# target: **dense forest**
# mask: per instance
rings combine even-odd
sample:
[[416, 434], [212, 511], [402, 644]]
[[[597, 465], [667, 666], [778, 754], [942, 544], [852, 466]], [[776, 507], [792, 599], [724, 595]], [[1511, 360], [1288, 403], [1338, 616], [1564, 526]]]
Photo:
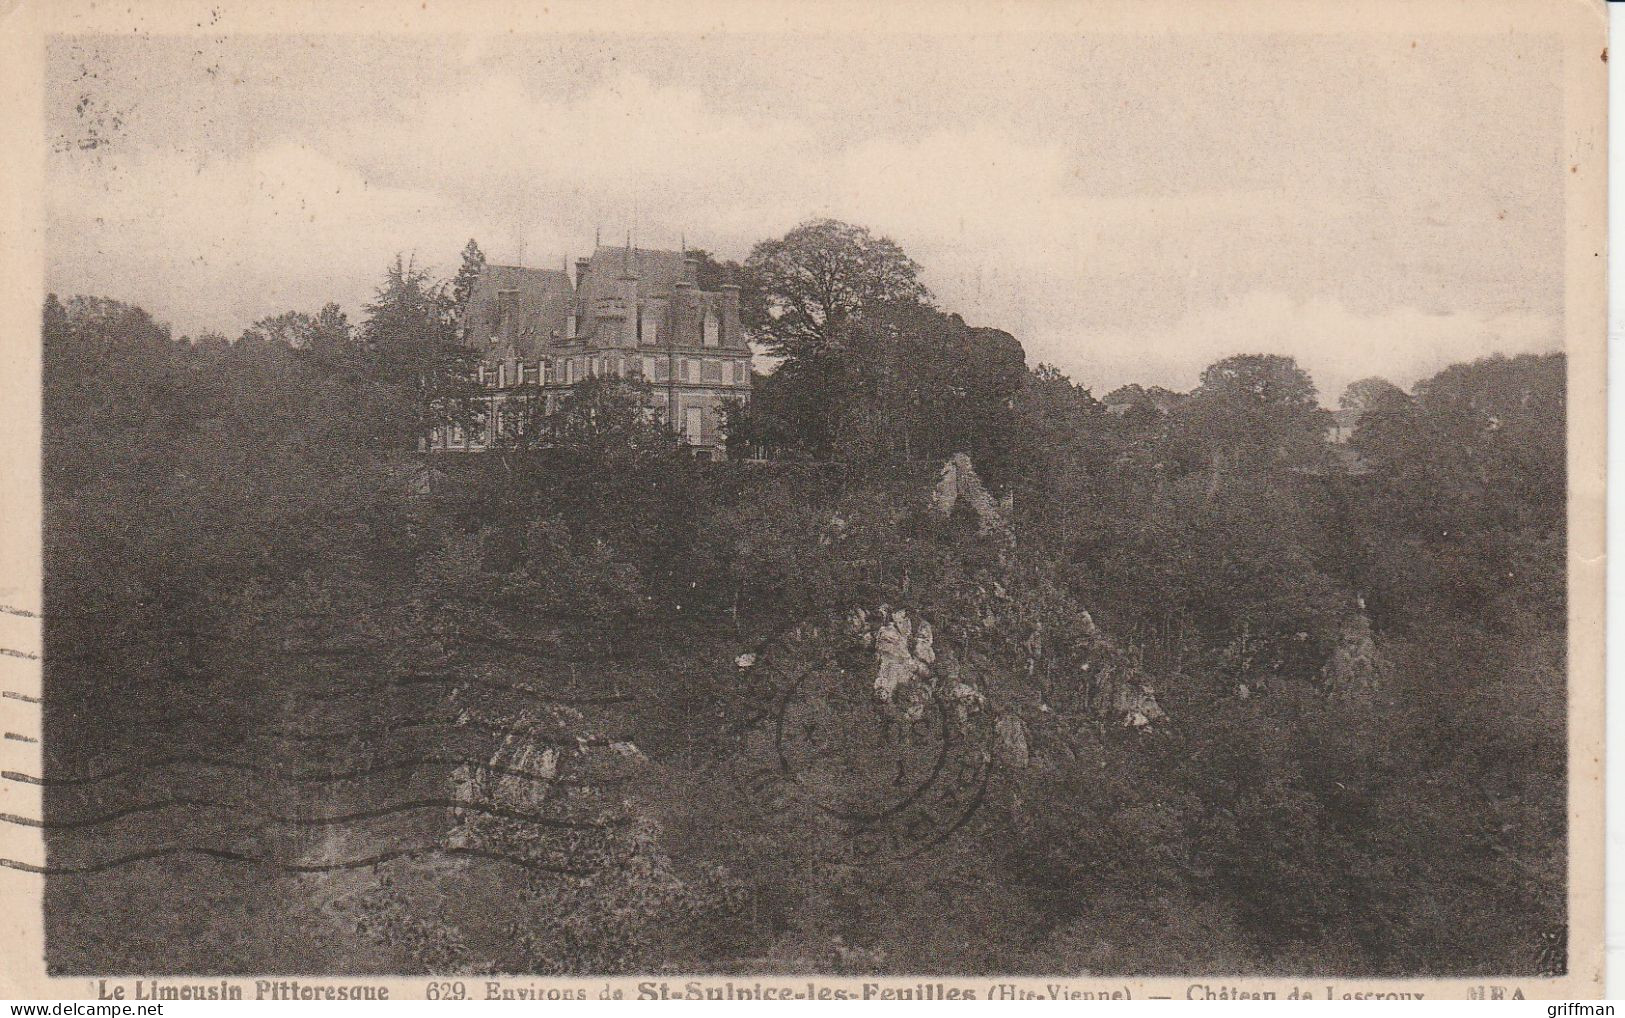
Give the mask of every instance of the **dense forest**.
[[1210, 366], [1186, 394], [1129, 387], [1102, 398], [1050, 366], [1029, 367], [1018, 339], [939, 308], [902, 250], [862, 229], [821, 221], [759, 245], [742, 265], [705, 264], [739, 278], [764, 364], [751, 404], [730, 407], [731, 462], [699, 463], [641, 405], [636, 381], [594, 379], [485, 454], [423, 456], [415, 441], [437, 419], [478, 416], [455, 326], [479, 250], [451, 282], [397, 259], [357, 324], [334, 306], [262, 320], [238, 337], [178, 337], [138, 307], [98, 298], [49, 299], [43, 313], [49, 964], [55, 972], [1108, 972], [1533, 973], [1557, 968], [1565, 918], [1565, 360], [1558, 354], [1457, 364], [1407, 390], [1370, 378], [1340, 396], [1360, 417], [1350, 440], [1334, 444], [1314, 381], [1287, 357], [1244, 352]]

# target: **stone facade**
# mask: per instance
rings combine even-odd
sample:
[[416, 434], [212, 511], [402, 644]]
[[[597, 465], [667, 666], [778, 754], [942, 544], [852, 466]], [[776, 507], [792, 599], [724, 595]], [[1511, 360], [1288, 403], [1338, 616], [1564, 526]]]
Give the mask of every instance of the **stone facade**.
[[[720, 458], [725, 444], [719, 407], [724, 398], [748, 398], [751, 382], [751, 350], [739, 316], [739, 287], [728, 283], [712, 291], [699, 289], [698, 259], [681, 252], [626, 247], [599, 247], [591, 258], [577, 259], [573, 281], [570, 272], [487, 264], [472, 292], [462, 325], [464, 341], [480, 353], [480, 381], [493, 391], [493, 404], [518, 386], [540, 386], [551, 406], [556, 397], [587, 378], [605, 375], [642, 379], [652, 387], [651, 411], [675, 428], [697, 455]], [[433, 450], [476, 451], [489, 445], [490, 435], [466, 435], [453, 428], [441, 428], [426, 445]]]

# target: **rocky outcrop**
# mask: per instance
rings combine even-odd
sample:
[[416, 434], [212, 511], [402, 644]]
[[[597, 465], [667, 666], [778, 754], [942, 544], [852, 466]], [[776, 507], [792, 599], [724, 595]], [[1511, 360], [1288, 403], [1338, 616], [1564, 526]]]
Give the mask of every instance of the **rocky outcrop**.
[[969, 509], [976, 517], [979, 535], [986, 537], [994, 537], [1012, 544], [1015, 540], [1010, 521], [1008, 504], [1002, 505], [986, 490], [967, 453], [954, 453], [942, 466], [931, 499], [933, 509], [941, 515], [950, 517], [959, 509]]
[[906, 610], [893, 610], [883, 605], [878, 612], [879, 622], [872, 632], [868, 632], [869, 616], [865, 610], [858, 613], [858, 625], [865, 629], [865, 642], [875, 648], [877, 667], [874, 685], [875, 694], [882, 702], [891, 703], [910, 696], [914, 687], [934, 687], [931, 665], [935, 662], [934, 632], [929, 622], [918, 619]]
[[904, 720], [920, 720], [931, 705], [941, 702], [951, 704], [961, 722], [986, 708], [986, 697], [975, 685], [961, 680], [957, 663], [945, 649], [940, 655], [935, 645], [935, 632], [930, 623], [909, 610], [882, 605], [875, 611], [857, 609], [849, 618], [849, 624], [862, 645], [874, 650], [875, 670], [872, 686], [876, 702], [893, 710]]
[[1024, 769], [1030, 765], [1031, 757], [1027, 727], [1020, 717], [1013, 714], [1003, 714], [995, 721], [995, 750], [1000, 761], [1007, 766]]
[[[989, 722], [989, 701], [984, 692], [964, 675], [951, 652], [936, 647], [935, 631], [930, 623], [911, 610], [882, 605], [874, 612], [860, 608], [849, 617], [848, 623], [863, 646], [873, 650], [875, 666], [872, 688], [876, 703], [906, 721], [920, 721], [932, 706], [949, 706], [957, 723], [963, 728]], [[1002, 762], [1015, 767], [1027, 767], [1030, 760], [1025, 724], [1015, 714], [1002, 713], [991, 716], [997, 752]]]
[[1321, 688], [1330, 696], [1350, 696], [1367, 695], [1377, 690], [1391, 675], [1392, 665], [1376, 645], [1368, 619], [1363, 612], [1353, 612], [1344, 620], [1337, 642], [1320, 672]]
[[589, 870], [625, 853], [625, 845], [619, 843], [620, 828], [631, 814], [626, 783], [649, 765], [646, 757], [633, 742], [597, 735], [586, 718], [571, 707], [555, 706], [522, 708], [513, 715], [493, 717], [465, 710], [460, 720], [485, 727], [495, 724], [507, 729], [482, 763], [461, 764], [451, 775], [451, 798], [471, 808], [455, 810], [446, 844], [506, 853], [567, 868]]
[[1123, 726], [1144, 729], [1168, 718], [1156, 699], [1154, 688], [1133, 676], [1112, 682], [1102, 698], [1107, 705], [1106, 711]]

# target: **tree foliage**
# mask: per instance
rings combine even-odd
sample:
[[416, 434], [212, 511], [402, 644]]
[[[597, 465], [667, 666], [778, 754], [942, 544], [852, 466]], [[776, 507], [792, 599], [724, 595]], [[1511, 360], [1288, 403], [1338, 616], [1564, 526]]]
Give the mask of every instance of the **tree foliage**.
[[830, 219], [818, 219], [801, 224], [783, 237], [757, 243], [743, 266], [751, 284], [742, 310], [746, 325], [757, 341], [776, 354], [792, 359], [816, 356], [852, 338], [846, 327], [870, 309], [890, 304], [926, 301], [930, 295], [918, 279], [920, 267], [888, 238], [874, 236], [868, 229]]
[[487, 259], [475, 239], [471, 238], [462, 251], [461, 264], [452, 284], [451, 297], [454, 313], [459, 323], [466, 312], [476, 284], [486, 265]]

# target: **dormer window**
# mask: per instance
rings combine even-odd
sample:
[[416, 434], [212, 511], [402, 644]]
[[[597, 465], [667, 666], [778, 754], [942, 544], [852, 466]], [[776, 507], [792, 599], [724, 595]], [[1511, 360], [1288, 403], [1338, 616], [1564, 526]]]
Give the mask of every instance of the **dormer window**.
[[705, 346], [718, 346], [720, 336], [720, 321], [714, 310], [708, 310], [705, 315], [703, 325], [703, 341]]

